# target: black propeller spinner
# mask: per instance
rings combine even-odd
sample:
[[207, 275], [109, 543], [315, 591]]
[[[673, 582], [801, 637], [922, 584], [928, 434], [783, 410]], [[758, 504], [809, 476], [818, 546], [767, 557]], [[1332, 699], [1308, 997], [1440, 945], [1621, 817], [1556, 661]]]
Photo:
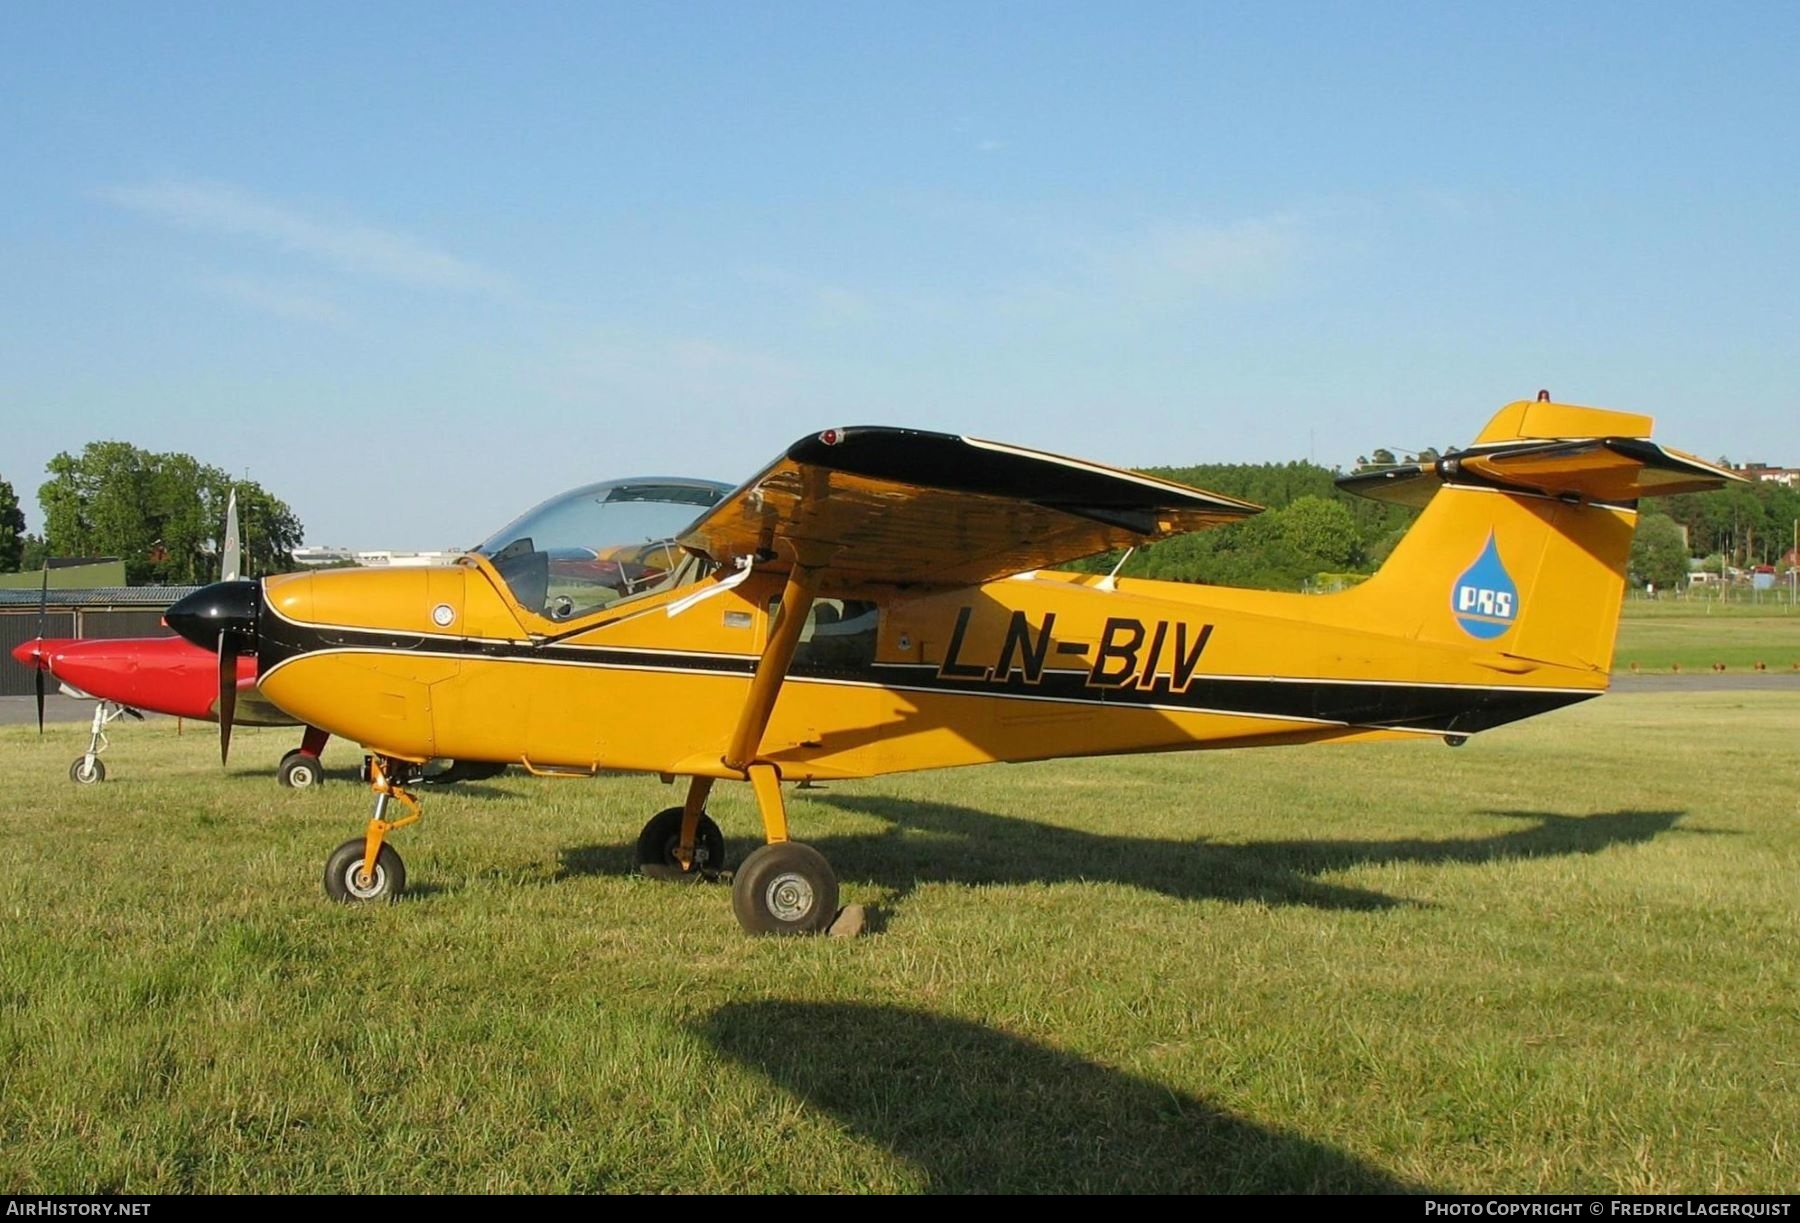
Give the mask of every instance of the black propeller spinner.
[[193, 644], [217, 652], [219, 660], [218, 712], [220, 729], [221, 763], [227, 763], [237, 696], [237, 666], [240, 655], [256, 653], [257, 620], [261, 607], [260, 587], [257, 581], [240, 579], [215, 583], [187, 596], [170, 606], [163, 619], [170, 629]]

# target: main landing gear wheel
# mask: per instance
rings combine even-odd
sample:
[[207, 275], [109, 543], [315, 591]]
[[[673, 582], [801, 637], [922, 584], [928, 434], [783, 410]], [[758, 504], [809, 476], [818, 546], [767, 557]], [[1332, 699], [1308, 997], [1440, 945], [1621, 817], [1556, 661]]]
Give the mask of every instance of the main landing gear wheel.
[[396, 900], [404, 891], [406, 880], [404, 864], [399, 854], [385, 842], [377, 855], [375, 870], [372, 878], [365, 875], [362, 868], [367, 848], [365, 838], [359, 837], [342, 843], [328, 858], [324, 874], [324, 890], [334, 900], [345, 903], [361, 903]]
[[96, 758], [91, 761], [85, 755], [76, 759], [71, 765], [69, 771], [70, 780], [78, 784], [89, 785], [104, 781], [106, 774], [104, 763]]
[[284, 755], [278, 767], [278, 779], [281, 785], [291, 788], [304, 789], [320, 784], [324, 778], [319, 758], [302, 750], [296, 749]]
[[650, 873], [666, 876], [671, 872], [677, 875], [697, 874], [703, 871], [719, 871], [725, 864], [725, 844], [721, 830], [711, 818], [703, 813], [699, 817], [696, 831], [693, 862], [685, 869], [675, 853], [680, 841], [683, 808], [678, 806], [661, 811], [646, 823], [638, 840], [636, 858], [639, 868], [651, 868]]
[[809, 845], [788, 841], [764, 845], [749, 855], [735, 873], [732, 890], [733, 910], [745, 932], [755, 934], [806, 934], [823, 932], [830, 926], [838, 911], [838, 881], [825, 857]]

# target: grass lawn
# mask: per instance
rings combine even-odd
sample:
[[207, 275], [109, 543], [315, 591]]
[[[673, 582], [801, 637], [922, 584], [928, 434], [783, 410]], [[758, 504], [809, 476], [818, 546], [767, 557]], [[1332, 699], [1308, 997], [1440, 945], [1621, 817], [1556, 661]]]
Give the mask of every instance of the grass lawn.
[[1715, 663], [1723, 663], [1731, 671], [1752, 670], [1759, 661], [1772, 671], [1791, 671], [1800, 665], [1800, 616], [1787, 604], [1718, 603], [1698, 598], [1681, 600], [1627, 600], [1613, 662], [1615, 671], [1627, 673], [1635, 662], [1643, 670], [1668, 671], [1678, 662], [1683, 671], [1710, 671]]
[[[239, 730], [228, 775], [208, 733], [120, 724], [106, 784], [80, 789], [65, 779], [84, 732], [0, 727], [0, 1191], [1108, 1190], [1793, 1191], [1800, 1134], [1800, 696], [1726, 693], [1615, 696], [1477, 738], [1466, 746], [1327, 747], [1010, 766], [842, 784], [793, 796], [795, 832], [834, 860], [848, 899], [876, 906], [876, 931], [860, 939], [750, 940], [737, 931], [724, 886], [649, 882], [628, 869], [639, 824], [675, 795], [649, 778], [556, 782], [517, 777], [429, 792], [426, 822], [397, 836], [415, 891], [397, 906], [348, 909], [324, 901], [318, 878], [326, 853], [361, 827], [367, 791], [345, 779], [305, 794], [279, 790], [270, 773], [294, 732]], [[756, 821], [746, 786], [728, 786], [713, 806], [740, 857]], [[335, 743], [326, 761], [347, 779], [357, 753]]]

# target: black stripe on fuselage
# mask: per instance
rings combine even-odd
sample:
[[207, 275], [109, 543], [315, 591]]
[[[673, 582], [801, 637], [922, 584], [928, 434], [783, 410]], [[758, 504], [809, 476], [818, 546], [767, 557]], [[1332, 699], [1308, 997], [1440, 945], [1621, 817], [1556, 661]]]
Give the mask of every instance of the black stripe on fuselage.
[[[1045, 669], [1034, 683], [1017, 670], [1005, 677], [947, 678], [928, 666], [877, 663], [861, 668], [819, 667], [797, 662], [789, 674], [796, 679], [873, 686], [901, 690], [1108, 707], [1220, 713], [1263, 718], [1465, 735], [1600, 696], [1599, 690], [1542, 689], [1263, 677], [1196, 676], [1178, 692], [1165, 675], [1148, 685], [1099, 686], [1089, 683], [1089, 671]], [[756, 670], [756, 656], [432, 636], [346, 627], [303, 625], [266, 614], [259, 633], [258, 653], [265, 674], [294, 658], [321, 650], [553, 663], [601, 668], [691, 672], [748, 677]]]

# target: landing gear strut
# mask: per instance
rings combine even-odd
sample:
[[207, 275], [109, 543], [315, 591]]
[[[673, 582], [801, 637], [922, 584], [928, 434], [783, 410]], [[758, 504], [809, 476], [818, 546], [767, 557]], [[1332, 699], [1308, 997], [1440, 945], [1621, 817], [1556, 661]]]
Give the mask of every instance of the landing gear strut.
[[98, 757], [111, 745], [104, 729], [107, 725], [121, 717], [127, 715], [142, 720], [142, 715], [134, 709], [108, 700], [98, 700], [96, 704], [91, 726], [90, 741], [87, 751], [73, 762], [69, 771], [70, 780], [81, 785], [95, 784], [105, 780], [107, 770]]
[[838, 880], [825, 857], [811, 846], [789, 840], [786, 815], [778, 771], [772, 764], [756, 763], [747, 768], [763, 820], [766, 844], [751, 853], [734, 874], [732, 890], [733, 911], [745, 931], [754, 934], [809, 934], [827, 931], [838, 912]]
[[[758, 763], [747, 768], [763, 819], [766, 843], [749, 854], [732, 876], [732, 908], [744, 931], [754, 934], [808, 934], [826, 931], [838, 915], [838, 881], [826, 858], [811, 846], [789, 840], [778, 771], [772, 764]], [[694, 777], [683, 806], [668, 808], [650, 819], [640, 834], [636, 852], [640, 871], [651, 877], [669, 879], [711, 876], [725, 866], [725, 846], [721, 831], [702, 809], [713, 784], [712, 778]]]
[[636, 849], [637, 864], [642, 872], [653, 877], [696, 876], [716, 873], [724, 867], [726, 856], [722, 831], [712, 819], [703, 813], [698, 817], [693, 838], [687, 847], [685, 862], [683, 858], [681, 826], [684, 812], [682, 807], [671, 807], [652, 817], [643, 828]]
[[[375, 796], [373, 813], [363, 837], [350, 839], [338, 847], [327, 860], [323, 888], [332, 899], [346, 903], [396, 900], [405, 890], [405, 868], [401, 857], [385, 840], [388, 833], [417, 822], [422, 816], [422, 803], [406, 789], [418, 770], [415, 764], [375, 755], [368, 760], [369, 781]], [[404, 809], [398, 818], [389, 820], [390, 808], [395, 801]]]

